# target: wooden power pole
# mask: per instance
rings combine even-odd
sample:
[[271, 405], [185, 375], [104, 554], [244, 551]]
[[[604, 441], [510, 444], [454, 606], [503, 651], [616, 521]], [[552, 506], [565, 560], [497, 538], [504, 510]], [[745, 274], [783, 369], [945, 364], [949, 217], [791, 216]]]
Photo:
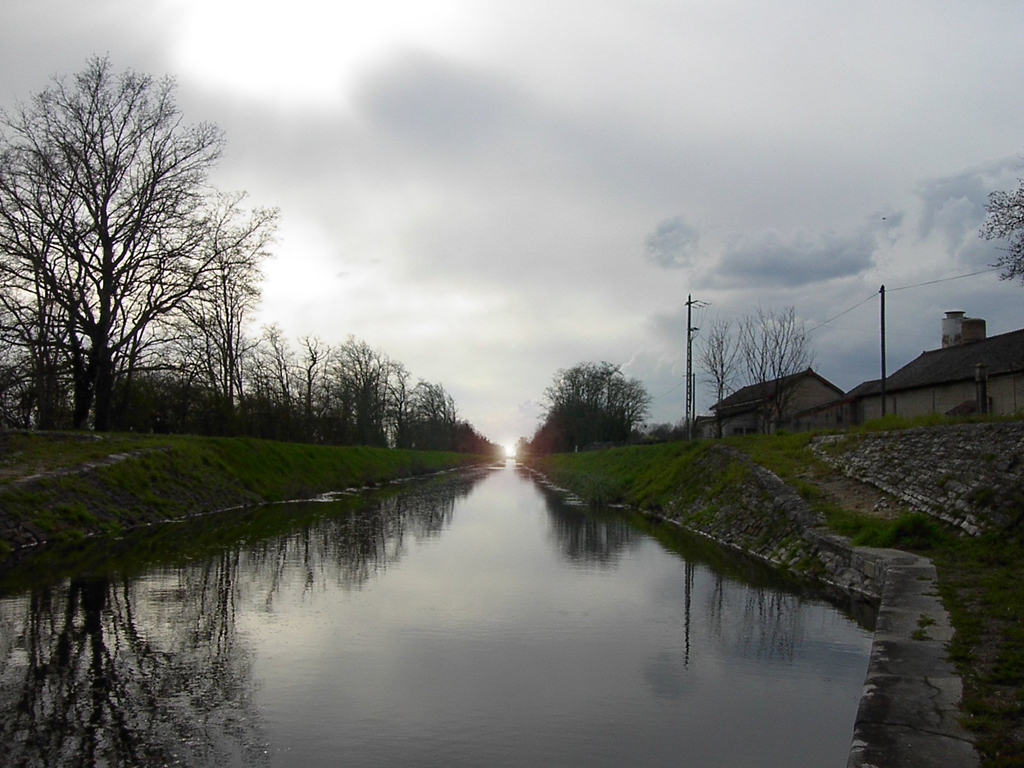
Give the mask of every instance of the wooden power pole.
[[692, 441], [695, 416], [695, 376], [693, 372], [693, 357], [692, 348], [694, 333], [700, 329], [693, 326], [692, 310], [695, 305], [706, 306], [704, 302], [692, 299], [692, 295], [688, 294], [686, 303], [687, 309], [687, 334], [686, 357], [686, 413], [685, 417], [687, 424], [687, 439]]
[[886, 364], [886, 327], [885, 304], [885, 285], [880, 286], [880, 324], [881, 368], [881, 415], [884, 417], [887, 411], [886, 400], [887, 391], [886, 382], [887, 375]]

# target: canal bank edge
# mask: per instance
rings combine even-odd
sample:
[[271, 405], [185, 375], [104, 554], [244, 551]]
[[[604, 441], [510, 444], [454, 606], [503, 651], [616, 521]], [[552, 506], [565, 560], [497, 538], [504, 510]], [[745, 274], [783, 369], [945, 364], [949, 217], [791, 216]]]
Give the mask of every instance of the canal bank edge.
[[50, 433], [0, 430], [0, 560], [49, 541], [72, 541], [95, 535], [108, 535], [140, 526], [281, 501], [313, 498], [324, 493], [375, 486], [487, 461], [486, 457], [464, 454], [347, 446], [323, 446], [241, 438], [216, 438], [176, 436], [94, 435], [90, 433]]
[[969, 768], [981, 764], [971, 737], [959, 723], [962, 683], [944, 650], [953, 633], [949, 617], [937, 593], [937, 575], [934, 565], [926, 558], [895, 550], [852, 546], [846, 538], [826, 531], [823, 519], [784, 481], [740, 452], [721, 445], [708, 455], [710, 461], [742, 462], [748, 479], [734, 503], [718, 502], [717, 515], [707, 520], [694, 505], [664, 517], [692, 531], [781, 567], [802, 570], [835, 588], [878, 601], [877, 621], [847, 768], [912, 768], [941, 765], [950, 768]]
[[[896, 550], [852, 546], [848, 539], [826, 530], [823, 518], [786, 482], [742, 452], [724, 444], [714, 444], [696, 459], [695, 474], [707, 479], [705, 492], [655, 511], [640, 510], [647, 514], [786, 570], [801, 573], [842, 592], [878, 603], [877, 620], [865, 682], [856, 719], [847, 768], [913, 768], [942, 765], [951, 768], [973, 768], [981, 763], [970, 735], [959, 723], [962, 683], [945, 651], [954, 630], [937, 592], [937, 575], [934, 565], [926, 558]], [[728, 486], [718, 480], [727, 476]]]

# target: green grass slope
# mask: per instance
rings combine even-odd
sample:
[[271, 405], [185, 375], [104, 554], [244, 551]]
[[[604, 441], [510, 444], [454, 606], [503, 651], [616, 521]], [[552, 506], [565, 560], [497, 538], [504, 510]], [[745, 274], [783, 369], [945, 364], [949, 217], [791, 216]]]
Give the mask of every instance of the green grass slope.
[[[973, 732], [984, 768], [1024, 765], [1024, 589], [1024, 541], [1019, 530], [991, 531], [979, 537], [962, 536], [923, 514], [905, 512], [889, 519], [845, 508], [821, 490], [831, 470], [810, 451], [811, 433], [750, 437], [721, 440], [776, 473], [824, 517], [829, 527], [858, 545], [902, 548], [930, 557], [938, 568], [940, 592], [956, 632], [948, 649], [950, 658], [956, 663], [965, 685], [961, 708], [965, 726]], [[699, 500], [707, 506], [681, 522], [699, 521], [700, 516], [716, 515], [715, 500], [727, 497], [744, 476], [741, 462], [707, 462], [712, 442], [700, 441], [538, 457], [528, 463], [590, 504], [626, 503], [646, 512], [669, 513]], [[865, 427], [873, 432], [932, 424], [921, 420], [906, 422], [891, 418]]]
[[485, 457], [451, 453], [391, 450], [379, 448], [316, 446], [240, 438], [22, 433], [0, 433], [0, 549], [38, 541], [68, 539], [243, 505], [311, 497], [326, 492], [382, 483], [482, 461]]

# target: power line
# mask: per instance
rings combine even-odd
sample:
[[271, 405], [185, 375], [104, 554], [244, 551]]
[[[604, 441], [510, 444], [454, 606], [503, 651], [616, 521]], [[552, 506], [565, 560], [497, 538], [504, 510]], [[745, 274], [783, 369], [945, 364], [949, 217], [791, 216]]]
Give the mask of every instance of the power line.
[[655, 400], [665, 397], [678, 389], [686, 384], [686, 382], [682, 381], [667, 391], [661, 394], [654, 397]]
[[[903, 286], [895, 288], [886, 288], [886, 292], [889, 293], [942, 283], [966, 278], [998, 271], [1003, 268], [999, 267], [995, 267], [970, 273], [932, 280], [910, 285]], [[879, 295], [877, 291], [856, 304], [829, 318], [808, 330], [807, 333], [811, 333], [841, 317], [875, 298]]]
[[[832, 329], [857, 334], [874, 336], [878, 334], [877, 320], [875, 325], [844, 325], [832, 326]], [[889, 331], [888, 334], [891, 337], [926, 340], [933, 339], [934, 334], [914, 333], [910, 333], [898, 331]]]
[[871, 294], [863, 300], [834, 316], [826, 320], [807, 331], [807, 333], [811, 333], [829, 323], [841, 317], [875, 298], [878, 295], [877, 292]]
[[936, 284], [966, 278], [998, 271], [1003, 267], [995, 267], [988, 269], [961, 275], [945, 278], [933, 280], [916, 284], [887, 289], [887, 293]]

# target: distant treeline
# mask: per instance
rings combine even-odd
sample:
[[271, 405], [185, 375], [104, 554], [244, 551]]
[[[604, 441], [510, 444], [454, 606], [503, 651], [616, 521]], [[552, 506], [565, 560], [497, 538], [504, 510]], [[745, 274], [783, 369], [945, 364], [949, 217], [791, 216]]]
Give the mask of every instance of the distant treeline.
[[516, 449], [523, 454], [546, 454], [615, 446], [640, 439], [639, 429], [649, 409], [651, 399], [642, 382], [624, 375], [620, 366], [606, 362], [582, 362], [572, 367], [557, 371], [552, 384], [544, 392], [545, 417], [530, 440], [522, 438]]
[[[455, 400], [442, 385], [413, 380], [403, 364], [351, 337], [342, 345], [330, 346], [311, 336], [300, 339], [296, 349], [276, 326], [269, 326], [259, 339], [244, 339], [241, 353], [229, 364], [213, 350], [199, 345], [204, 338], [196, 334], [163, 346], [126, 377], [119, 377], [115, 386], [110, 429], [117, 431], [243, 436], [298, 442], [489, 453], [498, 449], [459, 416]], [[54, 366], [42, 383], [32, 363], [32, 350], [8, 343], [0, 351], [0, 424], [6, 427], [60, 429], [73, 428], [73, 375], [65, 366]], [[40, 396], [50, 398], [42, 410]]]
[[94, 58], [73, 79], [56, 77], [50, 87], [10, 112], [0, 112], [0, 426], [45, 429], [85, 429], [251, 436], [305, 442], [479, 452], [495, 449], [458, 416], [454, 401], [441, 385], [413, 381], [404, 366], [355, 338], [333, 348], [314, 338], [302, 338], [296, 351], [275, 325], [253, 339], [249, 327], [260, 298], [261, 266], [276, 232], [278, 211], [244, 206], [245, 194], [219, 192], [208, 185], [208, 175], [223, 150], [224, 136], [214, 124], [186, 125], [174, 101], [174, 82], [134, 72], [115, 73], [107, 59]]

